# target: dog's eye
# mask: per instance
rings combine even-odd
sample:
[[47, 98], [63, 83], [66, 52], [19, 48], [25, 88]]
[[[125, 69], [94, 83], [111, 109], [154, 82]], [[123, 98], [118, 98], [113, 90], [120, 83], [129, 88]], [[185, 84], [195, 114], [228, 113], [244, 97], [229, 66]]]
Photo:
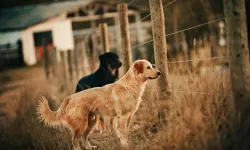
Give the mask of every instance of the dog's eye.
[[150, 66], [148, 66], [147, 69], [150, 69]]

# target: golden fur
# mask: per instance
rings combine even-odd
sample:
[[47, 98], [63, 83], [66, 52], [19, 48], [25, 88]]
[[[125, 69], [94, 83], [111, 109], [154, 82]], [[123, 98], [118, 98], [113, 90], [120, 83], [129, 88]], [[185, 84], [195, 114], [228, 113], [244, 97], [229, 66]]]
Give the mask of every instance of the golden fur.
[[116, 131], [117, 135], [120, 139], [122, 146], [127, 147], [128, 145], [128, 128], [132, 117], [137, 110], [141, 102], [141, 97], [145, 87], [148, 79], [156, 79], [160, 74], [160, 72], [153, 68], [149, 62], [145, 60], [136, 60], [125, 75], [115, 83], [106, 85], [107, 86], [88, 89], [71, 95], [64, 99], [59, 109], [55, 112], [51, 111], [48, 105], [48, 102], [45, 97], [42, 97], [37, 110], [40, 120], [44, 121], [45, 125], [51, 126], [55, 126], [59, 125], [63, 123], [71, 130], [73, 135], [72, 139], [72, 143], [75, 150], [80, 150], [79, 141], [80, 137], [83, 136], [83, 143], [86, 149], [91, 149], [96, 147], [89, 144], [87, 137], [89, 133], [95, 125], [99, 114], [106, 116], [113, 117], [117, 123]]

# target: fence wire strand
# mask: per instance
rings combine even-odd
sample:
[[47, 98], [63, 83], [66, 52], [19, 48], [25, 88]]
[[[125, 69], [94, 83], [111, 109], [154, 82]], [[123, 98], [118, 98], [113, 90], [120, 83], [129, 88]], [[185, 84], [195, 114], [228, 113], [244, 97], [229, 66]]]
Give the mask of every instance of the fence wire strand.
[[221, 20], [225, 19], [225, 17], [217, 19], [216, 19], [208, 22], [197, 25], [192, 27], [177, 31], [177, 32], [170, 33], [166, 35], [166, 37], [172, 35], [180, 33], [186, 31], [200, 27], [201, 27], [205, 25], [211, 24], [212, 23], [217, 22]]
[[[132, 23], [135, 24], [139, 22], [141, 22], [150, 16], [151, 16], [151, 13], [148, 14], [148, 15], [144, 17], [140, 20], [136, 22]], [[163, 9], [168, 6], [177, 1], [178, 0], [174, 0], [168, 3], [163, 6]], [[117, 37], [115, 36], [112, 38], [114, 39]], [[111, 20], [108, 24], [107, 22], [107, 25], [111, 22]], [[130, 4], [129, 2], [128, 7]], [[134, 1], [135, 0], [133, 0], [133, 1]], [[150, 40], [150, 42], [151, 42], [151, 41]], [[145, 44], [146, 44], [146, 43], [145, 42]]]
[[177, 61], [167, 62], [168, 64], [179, 63], [192, 62], [198, 61], [211, 60], [223, 59], [227, 59], [229, 57], [226, 56], [222, 56], [224, 57], [217, 57], [209, 58], [197, 59], [189, 60]]
[[[174, 93], [179, 93], [194, 94], [207, 95], [222, 96], [226, 96], [226, 95], [222, 93], [208, 92], [192, 91], [187, 91], [179, 89], [175, 90], [174, 89], [170, 90], [166, 90], [166, 91]], [[183, 32], [197, 28], [213, 23], [220, 21], [225, 19], [225, 17], [223, 17], [221, 18], [215, 19], [207, 22], [196, 25], [191, 27], [174, 32], [166, 34], [165, 37], [166, 37]], [[223, 56], [221, 57], [205, 58], [199, 59], [195, 59], [185, 60], [177, 61], [167, 62], [167, 64], [182, 63], [191, 62], [202, 61], [211, 60], [224, 59], [228, 59], [228, 56]], [[146, 41], [137, 45], [132, 47], [131, 49], [134, 49], [141, 46], [154, 41], [153, 40], [153, 39]], [[141, 22], [147, 18], [151, 16], [151, 13], [150, 13], [138, 21], [134, 22], [135, 23]], [[168, 6], [172, 4], [178, 0], [174, 0], [164, 5], [162, 8], [163, 9]], [[156, 92], [159, 90], [145, 90], [145, 92]], [[128, 6], [129, 6], [136, 1], [135, 0], [131, 0], [128, 4]], [[90, 67], [82, 66], [77, 69], [91, 68]], [[110, 22], [114, 20], [112, 20], [106, 24], [112, 23]], [[116, 36], [113, 37], [116, 38]], [[161, 9], [160, 7], [159, 9]]]
[[[141, 19], [142, 20], [137, 21], [136, 23], [140, 22], [144, 20], [150, 16], [151, 16], [151, 13], [149, 14]], [[170, 5], [175, 2], [177, 1], [175, 0], [172, 1], [163, 6], [163, 8], [164, 8], [169, 5]]]
[[[217, 19], [210, 21], [209, 21], [205, 23], [200, 24], [192, 27], [177, 31], [177, 32], [170, 33], [165, 35], [165, 37], [166, 37], [176, 34], [186, 31], [200, 27], [207, 25], [212, 23], [217, 22], [221, 20], [225, 19], [225, 17]], [[154, 40], [152, 39], [148, 41], [147, 41], [132, 47], [131, 49], [133, 49], [141, 46], [151, 42]]]
[[129, 6], [136, 0], [133, 0], [129, 2], [128, 5]]
[[[179, 93], [194, 94], [206, 95], [221, 96], [225, 96], [225, 94], [221, 93], [207, 92], [209, 93], [203, 92], [199, 92], [189, 91], [175, 90], [164, 90], [166, 91], [174, 93]], [[157, 92], [157, 90], [145, 90], [145, 92]]]
[[[129, 6], [136, 0], [131, 0], [128, 4], [127, 6]], [[113, 19], [107, 23], [107, 27], [113, 20]]]

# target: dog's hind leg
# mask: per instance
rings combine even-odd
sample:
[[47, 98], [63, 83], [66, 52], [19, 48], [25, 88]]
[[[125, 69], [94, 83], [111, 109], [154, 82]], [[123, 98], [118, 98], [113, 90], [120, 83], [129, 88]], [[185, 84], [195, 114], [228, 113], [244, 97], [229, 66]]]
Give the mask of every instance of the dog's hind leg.
[[86, 130], [83, 134], [83, 143], [86, 149], [93, 149], [97, 148], [96, 146], [92, 146], [89, 142], [88, 140], [88, 136], [93, 127], [96, 125], [98, 117], [96, 113], [92, 112], [90, 112], [88, 116], [88, 126]]
[[71, 130], [73, 135], [72, 138], [73, 150], [81, 150], [79, 143], [81, 137], [86, 130], [88, 125], [88, 118], [87, 116], [85, 117], [80, 118], [72, 117], [67, 117], [67, 123], [69, 126]]

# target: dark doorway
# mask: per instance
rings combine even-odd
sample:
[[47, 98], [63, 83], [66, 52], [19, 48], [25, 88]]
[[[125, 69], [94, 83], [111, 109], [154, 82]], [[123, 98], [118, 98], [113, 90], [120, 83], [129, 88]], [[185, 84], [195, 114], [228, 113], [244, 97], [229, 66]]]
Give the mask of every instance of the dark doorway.
[[47, 31], [43, 32], [38, 32], [34, 33], [34, 41], [35, 45], [36, 55], [38, 62], [43, 62], [44, 58], [43, 47], [44, 42], [45, 42], [47, 46], [46, 46], [48, 51], [52, 49], [53, 49], [53, 42], [52, 35], [52, 31]]

